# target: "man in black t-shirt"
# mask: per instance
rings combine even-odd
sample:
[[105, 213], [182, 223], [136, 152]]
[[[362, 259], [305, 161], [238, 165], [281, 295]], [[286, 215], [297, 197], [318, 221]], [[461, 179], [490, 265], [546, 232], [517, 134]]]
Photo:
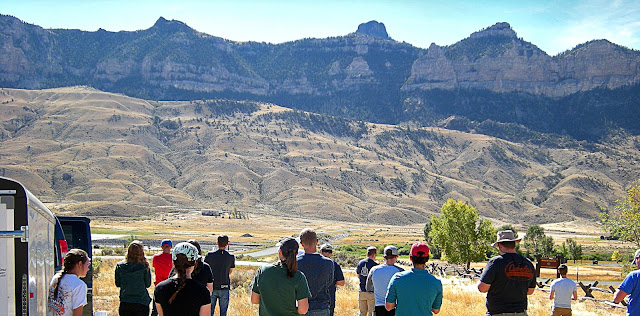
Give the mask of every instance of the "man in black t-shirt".
[[533, 294], [536, 284], [535, 270], [533, 264], [526, 258], [515, 251], [515, 244], [522, 238], [516, 238], [512, 230], [508, 230], [498, 232], [497, 241], [491, 245], [497, 246], [500, 254], [490, 259], [481, 276], [478, 286], [478, 290], [483, 293], [487, 293], [486, 305], [487, 309], [487, 315], [496, 315], [506, 313], [516, 316], [526, 316], [527, 304], [527, 296]]
[[216, 305], [216, 301], [219, 301], [220, 309], [220, 316], [226, 316], [229, 303], [230, 280], [229, 276], [235, 266], [235, 256], [229, 253], [226, 249], [229, 243], [228, 236], [224, 235], [219, 235], [217, 241], [218, 250], [214, 252], [209, 252], [204, 259], [209, 265], [213, 274], [214, 282], [213, 290], [211, 294], [211, 314], [212, 316]]

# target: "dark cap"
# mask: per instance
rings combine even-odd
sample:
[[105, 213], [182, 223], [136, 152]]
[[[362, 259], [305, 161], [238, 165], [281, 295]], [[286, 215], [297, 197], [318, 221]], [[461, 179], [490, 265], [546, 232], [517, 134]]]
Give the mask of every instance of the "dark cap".
[[282, 253], [285, 257], [292, 252], [297, 254], [299, 248], [299, 244], [298, 243], [294, 238], [290, 237], [284, 237], [277, 245], [282, 252]]
[[323, 244], [320, 248], [322, 252], [331, 251], [333, 251], [333, 246], [330, 244], [327, 243]]

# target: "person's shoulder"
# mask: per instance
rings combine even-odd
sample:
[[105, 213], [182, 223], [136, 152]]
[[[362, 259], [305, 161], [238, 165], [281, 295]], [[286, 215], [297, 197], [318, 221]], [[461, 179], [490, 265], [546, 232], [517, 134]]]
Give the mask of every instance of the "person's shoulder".
[[634, 281], [638, 281], [636, 280], [640, 279], [640, 270], [636, 270], [627, 274], [627, 277], [626, 275], [625, 280], [629, 279], [633, 279]]
[[160, 290], [165, 289], [165, 288], [174, 286], [176, 279], [174, 278], [169, 278], [167, 279], [166, 279], [157, 284], [155, 287], [156, 290]]
[[369, 270], [369, 274], [373, 274], [376, 271], [384, 267], [385, 266], [379, 265], [377, 265], [375, 266], [370, 269]]
[[198, 294], [203, 294], [210, 295], [210, 293], [208, 289], [205, 284], [202, 283], [192, 279], [187, 279], [187, 283], [190, 284], [188, 283], [192, 284], [190, 286], [194, 287], [200, 293]]
[[406, 277], [406, 276], [414, 274], [413, 270], [409, 269], [411, 270], [406, 270], [395, 273], [393, 277], [396, 278]]
[[77, 275], [73, 274], [66, 274], [64, 278], [63, 277], [64, 282], [74, 288], [80, 285], [86, 285]]

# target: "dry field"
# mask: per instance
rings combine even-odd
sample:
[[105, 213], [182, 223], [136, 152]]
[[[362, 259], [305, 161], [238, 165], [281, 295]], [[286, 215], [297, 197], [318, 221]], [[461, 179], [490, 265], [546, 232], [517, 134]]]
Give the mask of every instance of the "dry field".
[[[199, 216], [196, 212], [176, 212], [160, 215], [154, 218], [141, 218], [133, 221], [115, 218], [99, 218], [92, 221], [93, 232], [141, 236], [153, 235], [157, 238], [169, 237], [176, 241], [182, 239], [195, 238], [201, 240], [214, 240], [217, 234], [223, 233], [229, 235], [232, 242], [256, 242], [270, 245], [282, 237], [296, 235], [303, 227], [311, 227], [330, 236], [339, 238], [334, 244], [361, 244], [382, 246], [388, 244], [409, 244], [422, 238], [422, 224], [398, 227], [373, 224], [369, 225], [311, 219], [282, 218], [273, 216], [252, 215], [249, 219], [242, 220]], [[444, 301], [440, 315], [483, 315], [485, 311], [485, 296], [476, 290], [476, 281], [468, 281], [455, 278], [442, 279], [444, 286]], [[94, 298], [95, 310], [106, 310], [111, 315], [117, 315], [118, 299], [118, 289], [114, 286], [113, 271], [116, 260], [110, 259], [94, 263], [97, 270], [94, 281]], [[233, 287], [229, 315], [257, 315], [257, 307], [249, 302], [249, 286], [256, 267], [239, 267], [232, 274]], [[570, 260], [569, 276], [575, 280], [577, 271], [579, 280], [588, 281], [608, 281], [615, 284], [621, 280], [619, 267], [590, 265], [586, 263], [574, 265]], [[336, 315], [358, 315], [357, 290], [357, 277], [353, 272], [346, 272], [347, 285], [338, 289], [337, 296]], [[584, 241], [596, 242], [597, 236], [590, 234], [589, 228], [575, 223], [567, 223], [547, 229], [557, 242], [561, 242], [564, 235]], [[624, 309], [612, 308], [600, 303], [584, 300], [573, 303], [574, 315], [624, 315]], [[547, 292], [537, 290], [535, 294], [529, 298], [529, 315], [548, 315], [551, 307]], [[552, 270], [542, 269], [542, 278], [554, 278], [556, 273]], [[612, 295], [595, 292], [596, 297], [602, 299], [611, 299]], [[475, 263], [473, 267], [483, 267], [486, 263]], [[239, 237], [248, 232], [254, 237]], [[343, 267], [343, 269], [352, 269], [355, 267]], [[152, 294], [153, 286], [149, 290]]]
[[[455, 278], [447, 278], [442, 280], [444, 287], [443, 304], [439, 315], [485, 315], [485, 296], [476, 290], [477, 281], [472, 281]], [[100, 264], [100, 272], [94, 280], [94, 310], [108, 311], [108, 315], [117, 315], [118, 299], [118, 290], [113, 284], [113, 270], [115, 266], [116, 260], [103, 260]], [[250, 292], [249, 286], [256, 267], [239, 267], [232, 273], [232, 281], [235, 285], [231, 293], [229, 316], [257, 315], [257, 306], [249, 303]], [[347, 280], [346, 285], [337, 289], [336, 316], [358, 315], [357, 290], [357, 275], [348, 271], [345, 275]], [[624, 309], [608, 307], [604, 304], [586, 300], [580, 300], [573, 303], [574, 315], [624, 315]], [[529, 299], [529, 315], [535, 316], [540, 315], [548, 315], [551, 307], [547, 292], [537, 290]], [[596, 297], [603, 299], [610, 299], [612, 295], [606, 295], [602, 293], [595, 293]], [[153, 293], [153, 284], [149, 291]], [[592, 277], [586, 273], [584, 277]]]

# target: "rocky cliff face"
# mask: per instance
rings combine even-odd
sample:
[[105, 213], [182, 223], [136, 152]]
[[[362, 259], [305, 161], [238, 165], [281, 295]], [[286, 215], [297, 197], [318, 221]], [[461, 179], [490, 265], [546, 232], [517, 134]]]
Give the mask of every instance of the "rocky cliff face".
[[46, 30], [9, 16], [0, 16], [0, 82], [7, 87], [32, 88], [77, 84], [91, 84], [98, 88], [122, 92], [132, 81], [144, 87], [155, 98], [167, 98], [161, 94], [167, 89], [198, 93], [213, 93], [228, 92], [253, 95], [288, 94], [330, 95], [337, 91], [357, 90], [367, 87], [394, 91], [400, 87], [404, 91], [463, 88], [486, 89], [496, 92], [522, 91], [551, 96], [563, 96], [600, 87], [611, 89], [640, 82], [640, 53], [616, 45], [605, 40], [589, 42], [558, 56], [551, 57], [532, 44], [518, 38], [508, 23], [500, 23], [474, 33], [470, 37], [450, 46], [440, 47], [434, 44], [427, 51], [390, 40], [384, 24], [374, 21], [361, 24], [356, 32], [347, 36], [322, 39], [309, 39], [275, 45], [260, 43], [237, 43], [198, 32], [179, 21], [171, 21], [161, 18], [150, 29], [133, 32], [84, 32], [72, 30]]
[[[583, 135], [597, 139], [608, 129], [623, 128], [637, 131], [637, 125], [628, 119], [619, 125], [605, 126], [588, 118], [572, 123], [579, 131], [567, 125], [565, 117], [551, 111], [559, 98], [600, 88], [640, 87], [640, 53], [603, 40], [588, 42], [560, 55], [551, 57], [534, 45], [518, 38], [508, 23], [500, 23], [474, 33], [467, 38], [450, 46], [440, 47], [434, 44], [426, 50], [390, 39], [383, 24], [373, 21], [361, 25], [355, 33], [322, 39], [305, 39], [276, 45], [264, 43], [238, 43], [198, 32], [180, 21], [171, 21], [161, 18], [150, 29], [133, 32], [86, 32], [75, 30], [46, 30], [0, 14], [0, 87], [32, 89], [79, 85], [88, 85], [98, 89], [147, 99], [164, 100], [197, 100], [215, 98], [260, 100], [303, 110], [382, 123], [418, 122], [425, 125], [453, 116], [465, 116], [474, 121], [490, 120], [520, 124], [544, 132], [566, 133], [570, 129], [572, 136]], [[561, 107], [560, 113], [598, 113], [604, 122], [622, 122], [615, 112], [633, 108], [618, 92], [603, 93], [589, 112], [577, 101], [570, 110]], [[525, 105], [516, 105], [509, 93], [529, 92]], [[471, 117], [469, 109], [487, 109]], [[502, 116], [517, 107], [516, 115]], [[558, 121], [549, 123], [548, 117]]]
[[383, 39], [391, 40], [387, 32], [384, 24], [376, 21], [368, 21], [370, 22], [360, 24], [357, 29], [356, 34], [360, 34]]
[[604, 40], [589, 42], [556, 57], [551, 57], [531, 43], [519, 39], [508, 23], [499, 23], [484, 30], [473, 33], [470, 37], [450, 46], [442, 47], [432, 44], [426, 54], [416, 60], [412, 67], [410, 77], [402, 88], [405, 92], [417, 89], [425, 90], [462, 88], [485, 89], [497, 92], [521, 91], [557, 97], [601, 87], [613, 89], [640, 82], [640, 53], [619, 46]]

